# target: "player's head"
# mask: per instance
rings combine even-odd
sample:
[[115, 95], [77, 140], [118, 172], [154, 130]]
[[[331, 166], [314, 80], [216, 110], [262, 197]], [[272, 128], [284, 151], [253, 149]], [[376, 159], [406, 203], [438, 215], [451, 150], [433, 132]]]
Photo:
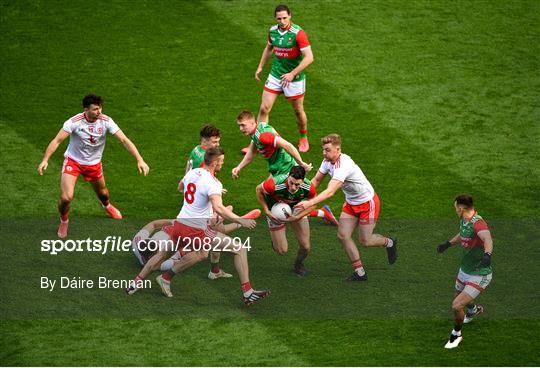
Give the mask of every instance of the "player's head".
[[470, 211], [475, 209], [474, 208], [473, 199], [471, 195], [467, 194], [463, 194], [456, 196], [454, 199], [454, 206], [457, 214], [460, 218], [463, 217], [463, 214]]
[[298, 165], [293, 167], [290, 171], [287, 182], [288, 184], [289, 190], [291, 193], [295, 193], [299, 189], [301, 185], [304, 181], [306, 173], [304, 168], [302, 166]]
[[250, 111], [242, 111], [237, 117], [237, 123], [240, 131], [245, 135], [251, 135], [255, 132], [257, 124], [255, 117]]
[[206, 150], [204, 158], [204, 166], [216, 173], [220, 171], [222, 167], [224, 160], [224, 151], [222, 147], [218, 146], [219, 147], [213, 147], [207, 150]]
[[321, 143], [323, 150], [323, 155], [324, 159], [333, 163], [338, 159], [341, 153], [341, 137], [337, 134], [329, 134], [321, 139]]
[[278, 25], [281, 29], [285, 29], [289, 28], [291, 20], [291, 14], [290, 10], [287, 5], [281, 4], [275, 8], [275, 12], [274, 12]]
[[216, 147], [220, 145], [221, 133], [220, 129], [210, 124], [205, 124], [200, 131], [201, 145], [205, 149]]
[[83, 98], [82, 103], [86, 116], [92, 121], [97, 119], [101, 113], [102, 109], [103, 101], [103, 97], [92, 94], [89, 94]]

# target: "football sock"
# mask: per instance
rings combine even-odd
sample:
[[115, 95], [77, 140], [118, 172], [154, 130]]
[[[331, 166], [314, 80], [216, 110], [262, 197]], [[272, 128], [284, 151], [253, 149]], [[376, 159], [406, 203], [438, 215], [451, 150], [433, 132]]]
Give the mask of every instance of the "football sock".
[[392, 247], [394, 244], [392, 239], [388, 238], [386, 238], [385, 245], [387, 247]]
[[219, 273], [220, 270], [219, 263], [211, 263], [211, 272], [214, 273]]
[[170, 282], [172, 278], [176, 275], [176, 273], [172, 268], [162, 274], [162, 278], [165, 280]]
[[321, 209], [317, 209], [315, 210], [310, 213], [310, 217], [316, 217], [323, 218], [324, 216], [324, 211], [321, 210]]
[[304, 262], [304, 261], [307, 257], [309, 252], [303, 248], [299, 247], [296, 259], [295, 264], [300, 264]]
[[160, 271], [164, 272], [170, 270], [172, 267], [174, 263], [175, 262], [171, 259], [168, 259], [162, 263], [160, 267]]
[[247, 297], [252, 294], [254, 290], [253, 289], [250, 282], [249, 281], [247, 282], [242, 284], [241, 286], [244, 297]]
[[353, 268], [358, 275], [361, 276], [365, 275], [365, 271], [360, 260], [360, 259], [353, 261], [352, 264]]
[[472, 314], [476, 312], [476, 305], [474, 304], [470, 304], [466, 305], [467, 309], [467, 313]]
[[302, 138], [307, 138], [307, 133], [308, 133], [307, 129], [303, 130], [299, 130], [300, 136]]

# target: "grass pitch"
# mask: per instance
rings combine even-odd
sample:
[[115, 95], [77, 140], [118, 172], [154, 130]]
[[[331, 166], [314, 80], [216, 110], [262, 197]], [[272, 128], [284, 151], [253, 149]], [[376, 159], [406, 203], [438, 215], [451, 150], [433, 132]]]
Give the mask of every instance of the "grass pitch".
[[[206, 281], [207, 263], [200, 265], [173, 280], [174, 299], [165, 300], [155, 287], [128, 298], [119, 290], [63, 290], [51, 292], [38, 288], [40, 276], [133, 277], [139, 269], [129, 253], [101, 255], [86, 253], [50, 255], [39, 252], [40, 239], [54, 239], [57, 223], [56, 203], [63, 145], [52, 158], [44, 178], [34, 172], [46, 146], [67, 118], [80, 111], [80, 98], [91, 91], [106, 96], [105, 110], [137, 145], [152, 170], [147, 178], [137, 175], [135, 162], [111, 136], [103, 160], [113, 203], [121, 209], [126, 219], [118, 223], [105, 217], [89, 187], [80, 180], [71, 212], [71, 238], [104, 238], [107, 234], [129, 237], [148, 220], [175, 217], [181, 200], [175, 189], [189, 151], [197, 143], [199, 127], [208, 120], [222, 128], [226, 160], [221, 179], [230, 193], [223, 198], [241, 213], [256, 206], [254, 187], [266, 177], [264, 162], [260, 158], [242, 172], [240, 180], [232, 181], [228, 172], [241, 160], [238, 150], [248, 142], [235, 127], [234, 117], [243, 109], [258, 110], [261, 88], [253, 78], [276, 4], [265, 2], [96, 2], [91, 7], [71, 2], [1, 1], [0, 107], [2, 180], [0, 290], [1, 365], [540, 365], [538, 335], [540, 317], [536, 269], [539, 257], [539, 105], [540, 6], [537, 1], [507, 2], [290, 2], [294, 20], [307, 31], [316, 60], [309, 69], [306, 101], [312, 149], [305, 157], [317, 167], [321, 160], [317, 139], [333, 131], [344, 136], [343, 148], [363, 169], [382, 199], [380, 231], [400, 237], [400, 259], [394, 267], [387, 266], [383, 249], [360, 250], [371, 281], [357, 286], [340, 281], [352, 271], [331, 227], [312, 221], [313, 254], [307, 263], [312, 275], [300, 280], [290, 270], [296, 246], [291, 236], [289, 254], [281, 258], [272, 253], [263, 221], [255, 231], [238, 234], [251, 237], [250, 266], [254, 286], [273, 288], [271, 297], [249, 309], [242, 308], [237, 280]], [[458, 256], [455, 250], [436, 256], [435, 246], [458, 231], [451, 203], [453, 195], [469, 191], [495, 236], [494, 280], [480, 300], [486, 307], [486, 314], [464, 329], [464, 343], [452, 352], [442, 348], [452, 326], [450, 303]], [[296, 141], [297, 135], [292, 108], [280, 98], [271, 114], [271, 122], [286, 139]], [[340, 193], [328, 203], [337, 213], [343, 200]], [[232, 260], [223, 256], [223, 268], [232, 270]]]

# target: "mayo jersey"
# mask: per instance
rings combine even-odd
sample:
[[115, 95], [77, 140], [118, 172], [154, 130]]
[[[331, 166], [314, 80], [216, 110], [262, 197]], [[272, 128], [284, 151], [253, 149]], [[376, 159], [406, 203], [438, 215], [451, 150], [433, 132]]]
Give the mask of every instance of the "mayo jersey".
[[184, 198], [181, 210], [177, 217], [178, 221], [186, 225], [202, 229], [206, 229], [213, 215], [213, 209], [209, 197], [212, 195], [221, 195], [223, 186], [220, 181], [207, 170], [203, 168], [196, 168], [189, 171], [183, 178], [184, 188]]
[[68, 147], [63, 156], [68, 157], [80, 164], [85, 165], [93, 165], [98, 164], [101, 160], [105, 145], [106, 137], [106, 133], [116, 134], [120, 129], [113, 119], [103, 114], [101, 114], [95, 122], [88, 122], [84, 113], [81, 113], [74, 116], [65, 122], [63, 126], [63, 130], [70, 134], [70, 138]]
[[364, 174], [356, 163], [347, 155], [342, 153], [334, 164], [326, 160], [323, 161], [319, 170], [323, 174], [328, 174], [331, 178], [339, 181], [343, 183], [342, 188], [347, 202], [352, 205], [358, 205], [371, 200], [374, 196], [374, 189]]

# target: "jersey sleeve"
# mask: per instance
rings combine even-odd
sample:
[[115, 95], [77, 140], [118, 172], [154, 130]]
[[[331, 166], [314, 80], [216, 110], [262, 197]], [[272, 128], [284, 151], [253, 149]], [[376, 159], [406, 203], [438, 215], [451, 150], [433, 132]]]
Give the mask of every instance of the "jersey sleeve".
[[350, 161], [341, 160], [339, 167], [335, 168], [333, 174], [332, 178], [341, 182], [344, 182], [351, 172], [353, 168], [353, 163], [354, 162]]
[[117, 133], [120, 129], [118, 125], [116, 124], [112, 118], [111, 117], [108, 121], [104, 121], [104, 125], [106, 129], [109, 133], [113, 135]]
[[475, 222], [473, 228], [475, 233], [477, 233], [484, 230], [489, 230], [487, 223], [482, 219]]
[[63, 130], [70, 134], [72, 133], [73, 129], [73, 125], [71, 119], [70, 119], [66, 121], [65, 121], [63, 125]]
[[311, 46], [310, 45], [306, 32], [304, 30], [300, 30], [297, 34], [296, 37], [296, 41], [300, 50], [303, 50]]
[[263, 186], [262, 186], [265, 193], [270, 195], [274, 193], [275, 189], [275, 183], [273, 179], [274, 178], [268, 178], [263, 184]]
[[261, 134], [260, 133], [259, 140], [263, 145], [271, 146], [275, 147], [276, 145], [277, 137], [278, 136], [270, 132], [265, 132]]
[[321, 164], [321, 165], [318, 171], [325, 175], [328, 174], [329, 171], [327, 162], [325, 159]]
[[308, 199], [314, 198], [317, 194], [316, 187], [312, 184], [310, 184], [310, 187], [308, 195]]
[[217, 180], [216, 180], [208, 186], [208, 196], [215, 195], [222, 195], [222, 183]]

